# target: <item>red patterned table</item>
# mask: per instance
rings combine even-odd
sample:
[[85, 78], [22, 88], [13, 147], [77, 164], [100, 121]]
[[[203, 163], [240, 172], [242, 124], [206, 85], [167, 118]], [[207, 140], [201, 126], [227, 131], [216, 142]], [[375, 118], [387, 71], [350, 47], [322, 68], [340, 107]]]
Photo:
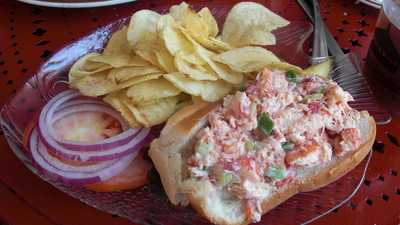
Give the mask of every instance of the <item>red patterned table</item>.
[[[120, 6], [96, 9], [76, 10], [54, 9], [30, 6], [12, 1], [0, 1], [0, 104], [4, 103], [9, 96], [13, 95], [18, 87], [39, 68], [40, 64], [55, 51], [70, 42], [96, 28], [118, 18], [126, 17], [132, 13], [136, 3], [126, 4]], [[114, 224], [119, 225], [132, 224], [127, 220], [101, 212], [82, 203], [57, 190], [34, 175], [14, 156], [3, 138], [0, 138], [0, 225], [22, 225], [29, 224], [52, 225], [84, 225], [88, 224], [109, 225]], [[375, 143], [372, 160], [369, 167], [365, 181], [358, 193], [346, 204], [342, 205], [339, 209], [318, 220], [313, 224], [372, 224], [387, 225], [400, 224], [400, 163], [400, 146], [396, 136], [400, 139], [400, 118], [396, 118], [391, 124], [378, 127], [377, 143]], [[355, 5], [354, 1], [346, 0], [339, 1], [325, 0], [322, 3], [322, 14], [333, 34], [345, 51], [354, 51], [365, 57], [371, 37], [378, 10], [361, 5]], [[151, 8], [157, 5], [158, 0], [148, 0], [146, 4]], [[295, 1], [283, 1], [269, 0], [278, 5], [284, 2], [296, 5]]]

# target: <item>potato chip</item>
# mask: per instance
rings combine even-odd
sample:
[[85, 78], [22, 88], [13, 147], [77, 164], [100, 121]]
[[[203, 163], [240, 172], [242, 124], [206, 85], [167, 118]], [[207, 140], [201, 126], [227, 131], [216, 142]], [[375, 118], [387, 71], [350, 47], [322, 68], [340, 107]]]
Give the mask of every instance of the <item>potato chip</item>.
[[131, 17], [127, 32], [127, 40], [130, 46], [136, 50], [143, 50], [156, 49], [159, 47], [160, 43], [158, 36], [157, 27], [158, 20], [160, 19], [161, 15], [156, 12], [149, 10], [140, 10], [133, 14], [133, 16]]
[[115, 55], [113, 56], [122, 55], [130, 55], [131, 53], [131, 49], [129, 48], [129, 44], [127, 38], [127, 33], [128, 29], [126, 25], [124, 27], [117, 31], [113, 33], [103, 51], [104, 56], [105, 55]]
[[86, 74], [87, 75], [91, 74], [95, 74], [99, 72], [107, 70], [112, 67], [109, 66], [104, 63], [100, 63], [94, 62], [91, 60], [98, 55], [95, 53], [90, 53], [88, 58], [83, 60], [80, 68], [80, 72], [82, 72]]
[[279, 63], [280, 59], [271, 52], [261, 47], [257, 47], [245, 47], [234, 49], [217, 55], [212, 59], [218, 62], [228, 65], [234, 71], [246, 73], [250, 72], [259, 71], [263, 68], [270, 64], [275, 63]]
[[159, 49], [159, 50], [155, 52], [158, 64], [159, 64], [162, 69], [168, 73], [176, 72], [178, 70], [175, 68], [174, 61], [174, 57], [165, 49]]
[[193, 35], [189, 30], [182, 27], [178, 27], [183, 35], [191, 42], [194, 46], [199, 44], [206, 48], [214, 51], [221, 52], [231, 49], [232, 47], [228, 44], [216, 38], [206, 36], [202, 35]]
[[196, 12], [191, 9], [187, 3], [183, 2], [181, 4], [172, 6], [170, 9], [170, 15], [175, 19], [177, 23], [184, 27], [193, 37], [197, 36], [201, 36], [208, 37], [209, 35], [208, 25], [206, 23]]
[[186, 55], [182, 58], [189, 63], [197, 65], [202, 65], [202, 66], [206, 64], [206, 62], [199, 57], [197, 53], [196, 55], [196, 52], [192, 52], [194, 53], [184, 54]]
[[209, 34], [211, 37], [215, 37], [218, 35], [219, 31], [218, 25], [214, 17], [209, 9], [210, 8], [204, 7], [197, 13], [204, 22], [207, 25]]
[[134, 102], [134, 100], [130, 98], [128, 98], [131, 102], [131, 104], [133, 104], [138, 107], [143, 106], [151, 105], [156, 104], [158, 104], [156, 103], [160, 100], [158, 99], [153, 99], [145, 101], [139, 102]]
[[275, 39], [271, 32], [276, 29], [283, 27], [289, 24], [290, 22], [277, 15], [262, 5], [254, 2], [243, 2], [235, 5], [228, 14], [225, 21], [222, 33], [222, 40], [233, 46], [260, 45], [275, 45]]
[[218, 77], [213, 70], [208, 70], [204, 67], [200, 65], [194, 64], [192, 64], [185, 60], [186, 55], [182, 52], [179, 52], [175, 57], [175, 65], [179, 72], [180, 72], [187, 75], [191, 78], [195, 80], [216, 80], [219, 78]]
[[295, 65], [290, 64], [286, 62], [282, 62], [282, 61], [280, 62], [275, 62], [267, 66], [269, 68], [273, 69], [277, 69], [285, 71], [292, 70], [296, 73], [299, 74], [304, 74], [304, 73], [303, 69]]
[[216, 101], [220, 99], [230, 92], [233, 86], [221, 80], [213, 81], [197, 81], [190, 78], [181, 73], [173, 73], [164, 75], [164, 77], [184, 92], [188, 94], [196, 96], [200, 96], [203, 100], [212, 102]]
[[243, 74], [236, 72], [232, 70], [226, 65], [213, 61], [212, 58], [217, 55], [216, 54], [198, 45], [197, 47], [196, 45], [196, 51], [201, 58], [205, 61], [206, 61], [209, 66], [213, 69], [220, 78], [232, 84], [238, 84], [242, 82], [243, 80]]
[[132, 53], [131, 57], [130, 55], [130, 62], [125, 66], [130, 66], [134, 67], [133, 66], [137, 67], [146, 66], [150, 66], [151, 64], [151, 63], [147, 61], [138, 55], [132, 55], [135, 53]]
[[[221, 78], [229, 82], [230, 83], [237, 84], [242, 82], [243, 76], [243, 75], [233, 71], [228, 71], [229, 69], [227, 66], [219, 63], [214, 62], [211, 58], [215, 55], [217, 55], [213, 52], [208, 50], [195, 41], [185, 29], [181, 29], [182, 32], [189, 41], [193, 44], [195, 51], [193, 55], [194, 56], [199, 58], [203, 61]], [[205, 67], [205, 66], [206, 65], [202, 64], [201, 65]]]
[[146, 127], [150, 127], [155, 125], [160, 124], [167, 120], [173, 113], [175, 113], [178, 108], [178, 99], [177, 95], [172, 97], [159, 99], [153, 104], [146, 105], [142, 106], [137, 106], [131, 101], [124, 99], [122, 99], [123, 104], [132, 112], [136, 119], [138, 121]]
[[96, 74], [109, 69], [112, 67], [109, 65], [104, 63], [96, 62], [91, 61], [90, 59], [99, 55], [101, 55], [98, 53], [89, 53], [81, 58], [73, 64], [69, 72], [69, 81], [72, 82], [89, 75]]
[[107, 95], [102, 100], [109, 104], [115, 109], [120, 112], [123, 118], [129, 123], [130, 127], [139, 127], [141, 126], [137, 120], [135, 118], [132, 112], [122, 103], [121, 99], [128, 99], [122, 90], [121, 92], [117, 92], [111, 93]]
[[155, 73], [157, 74], [152, 74], [135, 77], [132, 78], [118, 84], [118, 90], [126, 88], [136, 84], [150, 80], [152, 80], [160, 78], [163, 74], [164, 73]]
[[119, 68], [127, 66], [146, 66], [151, 65], [150, 63], [139, 56], [135, 55], [132, 51], [131, 55], [104, 55], [104, 54], [96, 56], [90, 58], [90, 61], [95, 62], [97, 62], [107, 64], [115, 68]]
[[102, 72], [99, 74], [88, 76], [86, 76], [78, 80], [74, 81], [70, 81], [71, 88], [72, 87], [78, 89], [83, 95], [96, 97], [97, 96], [101, 96], [117, 90], [118, 88], [117, 84], [111, 80], [107, 78], [107, 73]]
[[111, 76], [115, 78], [116, 82], [120, 83], [128, 80], [135, 77], [151, 74], [158, 73], [163, 73], [160, 69], [154, 66], [149, 66], [145, 67], [129, 67], [117, 68], [110, 70], [108, 76]]
[[190, 10], [190, 7], [187, 3], [183, 1], [178, 5], [174, 5], [170, 7], [169, 12], [169, 13], [177, 22], [182, 23], [183, 20], [184, 22], [184, 16], [185, 16], [187, 12], [186, 11]]
[[90, 57], [90, 61], [94, 62], [107, 64], [111, 66], [112, 67], [117, 68], [127, 66], [130, 62], [131, 61], [130, 56], [126, 55], [106, 55], [103, 54], [95, 56], [91, 58]]
[[258, 45], [263, 45], [261, 46], [270, 45], [275, 45], [276, 43], [276, 39], [275, 35], [270, 32], [261, 32], [255, 31], [254, 30], [253, 35], [244, 35], [242, 41], [245, 43], [258, 43]]
[[291, 69], [302, 74], [302, 69], [281, 61], [269, 51], [259, 47], [244, 47], [236, 50], [232, 47], [248, 45], [261, 45], [275, 43], [275, 36], [270, 32], [289, 23], [257, 3], [244, 2], [236, 5], [226, 19], [222, 35], [218, 36], [219, 30], [218, 25], [210, 10], [206, 6], [197, 12], [184, 2], [178, 5], [172, 6], [169, 14], [164, 15], [148, 10], [140, 10], [133, 14], [130, 20], [129, 25], [112, 34], [102, 54], [96, 53], [89, 54], [77, 61], [71, 69], [69, 76], [71, 87], [78, 89], [83, 95], [92, 96], [105, 96], [103, 100], [121, 113], [130, 126], [135, 127], [143, 125], [149, 127], [164, 122], [181, 107], [190, 103], [203, 101], [214, 102], [218, 101], [243, 82], [245, 74], [247, 79], [255, 79], [253, 75], [265, 66], [284, 70]]
[[195, 37], [194, 37], [196, 41], [200, 43], [203, 47], [207, 48], [207, 49], [219, 52], [223, 52], [232, 49], [232, 47], [228, 44], [222, 41], [212, 37], [207, 37], [197, 36]]
[[198, 46], [199, 44], [190, 33], [187, 29], [181, 26], [178, 26], [178, 28], [181, 32], [186, 38], [193, 46], [194, 50], [197, 44]]
[[126, 66], [145, 66], [150, 64], [140, 57], [135, 55], [129, 46], [127, 39], [127, 27], [125, 26], [120, 30], [116, 31], [111, 37], [106, 46], [102, 54], [91, 57], [89, 60], [95, 62], [99, 62], [103, 63], [108, 64], [115, 68], [118, 68]]
[[157, 57], [154, 51], [150, 49], [144, 50], [138, 49], [134, 52], [140, 57], [146, 61], [160, 68], [163, 68], [159, 65]]
[[174, 55], [179, 52], [192, 52], [193, 50], [192, 44], [190, 43], [180, 31], [177, 26], [178, 26], [171, 15], [165, 15], [160, 18], [160, 19], [158, 23], [158, 29], [161, 34], [163, 40], [166, 47], [171, 54]]
[[151, 100], [169, 97], [176, 96], [181, 93], [181, 91], [168, 81], [162, 78], [161, 79], [153, 80], [148, 81], [139, 83], [135, 85], [133, 85], [127, 90], [126, 95], [131, 98], [132, 101], [137, 104]]
[[[177, 108], [177, 109], [181, 108], [181, 107], [186, 105], [192, 103], [190, 95], [186, 94], [181, 92], [180, 94], [175, 97], [178, 97]], [[134, 102], [135, 105], [140, 107], [141, 106], [145, 106], [149, 105], [156, 104], [159, 102], [159, 99], [154, 99], [150, 100], [141, 102]], [[132, 102], [134, 101], [131, 98]]]

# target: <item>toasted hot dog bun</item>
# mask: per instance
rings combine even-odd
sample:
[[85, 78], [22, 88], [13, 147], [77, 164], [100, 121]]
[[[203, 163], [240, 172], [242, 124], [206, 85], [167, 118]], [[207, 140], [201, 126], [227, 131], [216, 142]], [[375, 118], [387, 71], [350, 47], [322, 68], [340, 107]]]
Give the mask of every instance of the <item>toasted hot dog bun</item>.
[[[186, 174], [186, 160], [193, 150], [196, 135], [200, 129], [207, 125], [207, 114], [216, 107], [217, 104], [200, 102], [183, 108], [172, 117], [168, 121], [159, 138], [152, 143], [149, 153], [161, 177], [162, 183], [170, 201], [174, 204], [186, 205], [190, 203], [195, 210], [215, 224], [228, 225], [240, 225], [249, 224], [251, 219], [245, 211], [241, 200], [229, 198], [219, 189], [207, 180], [199, 180], [189, 179]], [[348, 152], [346, 155], [339, 157], [334, 156], [329, 162], [321, 165], [306, 168], [299, 171], [300, 177], [294, 182], [286, 184], [263, 200], [262, 206], [262, 210], [264, 214], [299, 192], [308, 192], [322, 187], [337, 180], [357, 166], [369, 153], [375, 138], [376, 130], [376, 124], [372, 117], [366, 112], [361, 112], [362, 117], [359, 121], [358, 126], [361, 132], [362, 142], [361, 146], [356, 150]]]

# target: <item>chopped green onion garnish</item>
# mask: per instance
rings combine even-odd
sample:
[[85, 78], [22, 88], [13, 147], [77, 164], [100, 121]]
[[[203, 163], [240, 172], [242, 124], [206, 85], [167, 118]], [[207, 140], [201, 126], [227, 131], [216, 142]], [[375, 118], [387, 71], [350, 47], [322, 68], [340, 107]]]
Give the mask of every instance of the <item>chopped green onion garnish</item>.
[[286, 151], [286, 152], [291, 151], [294, 149], [294, 144], [289, 142], [283, 142], [281, 145], [282, 149]]
[[258, 121], [258, 129], [262, 131], [265, 135], [269, 135], [271, 134], [274, 127], [274, 123], [273, 122], [265, 112], [264, 112], [259, 116]]
[[296, 72], [293, 70], [289, 69], [287, 72], [287, 76], [290, 77], [296, 77]]
[[285, 169], [282, 167], [278, 167], [273, 166], [269, 167], [265, 174], [265, 176], [267, 176], [271, 178], [272, 179], [281, 179], [285, 177]]
[[220, 186], [222, 186], [222, 187], [230, 183], [231, 183], [231, 182], [233, 179], [233, 174], [228, 172], [224, 172], [219, 176], [219, 180], [218, 181]]
[[245, 148], [247, 151], [251, 151], [254, 150], [256, 144], [255, 141], [251, 140], [247, 140], [245, 143]]
[[296, 75], [295, 71], [291, 70], [288, 70], [286, 74], [287, 78], [287, 80], [291, 82], [298, 83], [297, 75]]

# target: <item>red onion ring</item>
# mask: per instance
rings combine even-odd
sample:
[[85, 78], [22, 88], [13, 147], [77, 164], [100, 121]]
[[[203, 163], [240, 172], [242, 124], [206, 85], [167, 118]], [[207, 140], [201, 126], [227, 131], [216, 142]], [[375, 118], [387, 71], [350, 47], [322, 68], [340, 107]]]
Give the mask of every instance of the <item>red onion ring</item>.
[[67, 102], [61, 106], [60, 107], [56, 112], [63, 110], [66, 108], [77, 105], [84, 104], [90, 104], [103, 105], [107, 105], [107, 104], [97, 100], [91, 99], [83, 99], [78, 98], [74, 99], [69, 102]]
[[[54, 117], [53, 111], [57, 111], [57, 106], [60, 105], [62, 110], [63, 109], [67, 110], [65, 105], [72, 106], [71, 102], [66, 102], [71, 99], [77, 98], [81, 97], [78, 92], [74, 91], [65, 91], [56, 96], [51, 100], [47, 104], [43, 109], [39, 119], [39, 127], [41, 127], [40, 120], [42, 118], [46, 118], [46, 126], [44, 124], [43, 128], [45, 127], [52, 128], [52, 123], [56, 122], [56, 119], [52, 120], [50, 119]], [[127, 124], [121, 116], [120, 114], [110, 107], [105, 105], [102, 101], [97, 101], [94, 99], [86, 99], [94, 103], [98, 102], [100, 106], [96, 110], [96, 107], [91, 107], [90, 109], [80, 108], [74, 108], [77, 110], [74, 112], [91, 111], [104, 112], [116, 119], [120, 122], [123, 128], [125, 127], [128, 128]], [[64, 97], [67, 98], [65, 102], [57, 102]], [[49, 133], [53, 138], [57, 138], [52, 135], [55, 132], [45, 132], [43, 133]], [[48, 108], [47, 112], [44, 112], [47, 106], [52, 106]], [[48, 115], [47, 113], [51, 110], [49, 109], [54, 109]], [[118, 134], [114, 139], [118, 139]], [[108, 142], [109, 138], [104, 141]], [[65, 140], [57, 140], [63, 142]], [[57, 103], [57, 105], [53, 105]]]
[[36, 129], [35, 129], [32, 134], [31, 138], [31, 142], [30, 146], [33, 147], [37, 146], [37, 149], [38, 153], [47, 163], [60, 170], [68, 172], [80, 172], [85, 173], [92, 172], [107, 168], [108, 167], [115, 163], [118, 160], [114, 160], [99, 162], [99, 163], [82, 166], [76, 166], [65, 163], [61, 161], [57, 158], [51, 155], [46, 147], [40, 140]]
[[[49, 101], [43, 108], [39, 117], [38, 126], [31, 131], [28, 145], [34, 164], [42, 173], [68, 184], [75, 185], [84, 185], [104, 181], [118, 174], [128, 167], [131, 162], [136, 156], [141, 148], [151, 142], [155, 137], [158, 132], [158, 128], [150, 129], [146, 128], [130, 129], [127, 124], [120, 115], [110, 107], [104, 103], [95, 99], [81, 96], [78, 92], [70, 90], [61, 93]], [[85, 143], [62, 140], [57, 136], [53, 126], [55, 122], [67, 116], [79, 112], [98, 112], [107, 114], [119, 121], [124, 132], [110, 138], [94, 143]], [[97, 162], [86, 165], [79, 165], [75, 166], [64, 162], [63, 159], [70, 160], [74, 160], [79, 162], [86, 161], [90, 161]], [[58, 156], [52, 156], [51, 152]]]
[[137, 152], [126, 156], [119, 159], [115, 162], [108, 166], [103, 168], [99, 167], [96, 169], [90, 168], [94, 170], [84, 172], [81, 167], [76, 167], [76, 171], [69, 171], [63, 170], [57, 167], [56, 161], [46, 161], [46, 160], [41, 153], [47, 152], [43, 145], [40, 145], [40, 141], [36, 132], [33, 132], [31, 137], [30, 146], [31, 153], [35, 163], [36, 167], [43, 173], [62, 181], [62, 182], [73, 185], [82, 185], [104, 181], [112, 177], [126, 169], [137, 154]]
[[129, 154], [139, 150], [146, 144], [148, 143], [148, 138], [146, 138], [150, 133], [150, 129], [141, 129], [139, 133], [133, 137], [127, 137], [131, 140], [122, 146], [120, 142], [112, 142], [115, 144], [114, 148], [102, 149], [98, 146], [97, 150], [84, 151], [82, 150], [74, 150], [68, 149], [64, 147], [56, 142], [49, 144], [49, 139], [46, 139], [41, 132], [39, 128], [39, 135], [40, 139], [46, 147], [53, 150], [58, 155], [66, 159], [72, 160], [83, 161], [102, 161], [115, 159]]
[[95, 99], [82, 99], [79, 93], [75, 91], [69, 90], [59, 94], [49, 101], [43, 108], [39, 118], [38, 132], [41, 141], [46, 147], [62, 157], [70, 160], [87, 161], [103, 161], [115, 159], [132, 153], [138, 150], [150, 141], [153, 135], [149, 136], [150, 132], [149, 128], [133, 129], [129, 129], [111, 138], [95, 143], [83, 143], [61, 140], [54, 135], [52, 124], [63, 116], [76, 112], [91, 111], [104, 112], [115, 118], [120, 119], [123, 126], [127, 127], [127, 125], [123, 120], [120, 115], [100, 101], [97, 106]]

